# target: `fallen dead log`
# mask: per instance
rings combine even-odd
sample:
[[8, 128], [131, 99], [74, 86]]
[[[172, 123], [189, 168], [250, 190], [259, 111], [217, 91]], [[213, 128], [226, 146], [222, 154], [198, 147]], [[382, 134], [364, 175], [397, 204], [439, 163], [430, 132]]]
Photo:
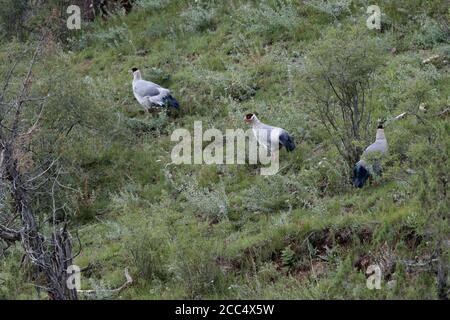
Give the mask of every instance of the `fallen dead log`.
[[118, 294], [133, 283], [133, 279], [132, 278], [129, 274], [128, 268], [125, 268], [124, 273], [126, 280], [124, 284], [123, 284], [119, 287], [114, 289], [94, 290], [93, 289], [89, 290], [77, 290], [78, 293], [85, 294], [107, 293], [111, 293]]

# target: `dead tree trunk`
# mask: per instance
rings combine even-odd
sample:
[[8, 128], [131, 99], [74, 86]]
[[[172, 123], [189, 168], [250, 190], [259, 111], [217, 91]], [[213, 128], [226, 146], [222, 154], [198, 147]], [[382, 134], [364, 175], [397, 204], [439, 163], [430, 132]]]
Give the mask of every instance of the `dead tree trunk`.
[[[21, 128], [25, 118], [24, 105], [45, 100], [45, 98], [30, 98], [28, 94], [32, 81], [32, 68], [37, 62], [40, 51], [41, 40], [30, 61], [27, 73], [23, 79], [21, 88], [11, 101], [5, 102], [7, 95], [7, 90], [12, 80], [16, 63], [13, 63], [12, 67], [6, 75], [3, 89], [0, 93], [0, 139], [1, 154], [0, 169], [1, 192], [10, 193], [8, 207], [13, 211], [10, 215], [13, 219], [0, 219], [0, 239], [9, 242], [20, 242], [27, 258], [37, 269], [45, 280], [44, 287], [47, 291], [50, 299], [64, 300], [69, 299], [77, 299], [76, 289], [70, 289], [67, 285], [67, 267], [72, 264], [72, 250], [71, 237], [67, 228], [69, 223], [64, 218], [62, 222], [57, 222], [54, 218], [49, 220], [47, 227], [52, 230], [51, 234], [46, 236], [42, 230], [42, 226], [38, 224], [31, 200], [35, 189], [27, 177], [27, 171], [19, 165], [20, 157], [20, 137], [24, 134], [32, 134], [32, 128], [38, 123], [39, 117], [31, 129]], [[36, 177], [44, 177], [48, 170], [43, 170]], [[50, 178], [57, 181], [58, 176]], [[55, 215], [55, 210], [53, 210], [53, 218]], [[8, 221], [5, 225], [4, 221]]]
[[447, 283], [449, 265], [446, 262], [445, 256], [443, 256], [443, 250], [439, 250], [438, 257], [437, 273], [438, 291], [438, 298], [441, 300], [448, 300], [449, 290]]

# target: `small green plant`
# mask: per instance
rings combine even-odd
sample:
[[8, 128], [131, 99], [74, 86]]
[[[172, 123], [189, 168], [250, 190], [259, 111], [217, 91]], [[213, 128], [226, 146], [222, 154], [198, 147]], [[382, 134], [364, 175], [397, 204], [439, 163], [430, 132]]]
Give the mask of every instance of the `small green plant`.
[[156, 234], [150, 229], [140, 229], [131, 233], [125, 247], [131, 254], [133, 265], [140, 277], [147, 280], [158, 279], [164, 280], [168, 276], [167, 265], [166, 267], [169, 252], [167, 245], [168, 245], [166, 237], [162, 234]]
[[296, 8], [290, 2], [280, 1], [275, 1], [275, 5], [271, 6], [264, 2], [258, 5], [244, 4], [237, 9], [236, 18], [239, 23], [244, 26], [247, 34], [251, 35], [274, 36], [282, 36], [287, 33], [288, 34], [297, 28], [301, 21]]
[[153, 11], [156, 10], [160, 10], [162, 9], [170, 3], [170, 0], [138, 0], [136, 3], [136, 5], [143, 8], [144, 9]]
[[204, 6], [199, 4], [199, 5], [190, 6], [181, 13], [181, 17], [183, 18], [185, 25], [184, 27], [186, 32], [194, 32], [196, 31], [201, 32], [210, 29], [214, 26], [214, 21], [216, 10], [212, 7], [208, 6]]
[[444, 27], [440, 25], [437, 21], [427, 16], [422, 16], [418, 18], [420, 25], [417, 31], [413, 34], [412, 38], [412, 42], [418, 47], [423, 49], [427, 49], [431, 48], [436, 44], [448, 42], [450, 38], [448, 31], [449, 30], [445, 31]]
[[288, 177], [281, 175], [276, 175], [268, 177], [261, 176], [257, 178], [251, 187], [242, 191], [241, 196], [242, 206], [247, 210], [253, 212], [264, 213], [275, 212], [292, 208], [292, 206], [307, 205], [310, 195], [307, 195], [307, 188], [294, 177]]
[[336, 19], [340, 18], [342, 16], [351, 12], [350, 7], [352, 0], [334, 0], [330, 1], [318, 0], [309, 0], [305, 2], [308, 5], [319, 11], [324, 12], [332, 16]]
[[288, 267], [288, 268], [293, 265], [295, 256], [295, 251], [290, 248], [292, 247], [288, 246], [282, 250], [281, 254], [281, 258], [282, 264], [284, 267]]
[[103, 44], [109, 47], [119, 47], [125, 40], [130, 38], [129, 37], [128, 28], [125, 27], [127, 26], [113, 26], [104, 31], [104, 32], [93, 35], [93, 41], [99, 43]]
[[211, 190], [207, 188], [201, 188], [196, 181], [192, 182], [188, 182], [183, 193], [184, 193], [188, 206], [195, 213], [212, 220], [219, 220], [228, 218], [229, 203], [225, 188], [223, 184], [218, 184], [216, 190]]
[[[170, 123], [169, 115], [168, 117], [166, 110], [162, 110], [157, 113], [157, 115], [149, 118], [150, 119], [128, 118], [125, 119], [125, 123], [131, 131], [138, 135], [145, 133], [151, 133], [156, 136], [167, 133], [167, 127]], [[152, 110], [154, 114], [158, 111]]]

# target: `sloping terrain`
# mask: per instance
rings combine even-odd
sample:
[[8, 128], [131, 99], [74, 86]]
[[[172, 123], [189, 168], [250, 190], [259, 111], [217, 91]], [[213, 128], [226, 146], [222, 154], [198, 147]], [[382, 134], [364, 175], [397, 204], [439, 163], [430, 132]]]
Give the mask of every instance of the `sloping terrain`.
[[[71, 198], [71, 229], [80, 239], [73, 244], [79, 253], [74, 262], [82, 268], [82, 289], [103, 289], [118, 288], [124, 281], [124, 269], [128, 267], [134, 283], [118, 294], [101, 291], [95, 295], [80, 295], [85, 298], [134, 299], [434, 299], [448, 295], [448, 274], [441, 274], [449, 265], [449, 229], [448, 162], [450, 125], [448, 115], [450, 93], [448, 27], [450, 12], [446, 1], [377, 1], [382, 13], [382, 30], [371, 30], [366, 27], [368, 1], [192, 1], [140, 0], [128, 16], [118, 12], [105, 21], [84, 22], [81, 30], [71, 32], [65, 44], [50, 40], [45, 49], [46, 58], [35, 69], [39, 90], [45, 92], [57, 82], [58, 96], [50, 102], [60, 112], [46, 115], [51, 123], [70, 116], [78, 121], [59, 150], [71, 187], [76, 190]], [[358, 190], [351, 185], [352, 169], [337, 148], [337, 142], [317, 116], [319, 102], [310, 91], [324, 97], [330, 92], [314, 60], [320, 56], [331, 77], [362, 77], [370, 69], [370, 94], [365, 98], [374, 108], [365, 136], [350, 143], [363, 149], [374, 140], [378, 118], [389, 119], [385, 131], [389, 144], [389, 155], [383, 159], [383, 174]], [[171, 165], [171, 133], [178, 128], [193, 130], [194, 121], [202, 121], [203, 129], [247, 129], [242, 116], [255, 111], [263, 122], [284, 128], [295, 136], [297, 147], [293, 153], [280, 152], [280, 172], [272, 176], [260, 176], [260, 165]], [[7, 249], [0, 261], [0, 298], [46, 298], [31, 286], [25, 266], [21, 266], [22, 249], [17, 245]], [[181, 106], [180, 112], [153, 111], [147, 115], [132, 95], [130, 68], [139, 66], [145, 78], [171, 89]], [[381, 290], [368, 290], [366, 270], [372, 264], [381, 267]], [[26, 45], [14, 38], [0, 44], [0, 56]], [[336, 62], [335, 57], [348, 57], [349, 68]], [[403, 112], [410, 114], [399, 120], [391, 120]]]

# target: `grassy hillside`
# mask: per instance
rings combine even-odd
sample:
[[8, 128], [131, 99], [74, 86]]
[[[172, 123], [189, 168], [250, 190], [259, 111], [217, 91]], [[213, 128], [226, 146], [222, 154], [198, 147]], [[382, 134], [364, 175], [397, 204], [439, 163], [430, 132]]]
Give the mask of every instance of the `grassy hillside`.
[[[77, 191], [70, 194], [71, 231], [80, 241], [74, 241], [75, 251], [81, 250], [74, 262], [82, 268], [82, 289], [104, 289], [120, 287], [124, 280], [124, 268], [129, 268], [134, 283], [119, 294], [82, 295], [86, 298], [143, 299], [436, 299], [449, 289], [438, 280], [437, 268], [449, 266], [449, 120], [442, 111], [450, 106], [449, 29], [450, 12], [447, 1], [378, 1], [382, 14], [382, 31], [366, 28], [368, 1], [197, 1], [141, 0], [129, 15], [117, 13], [105, 21], [84, 22], [81, 30], [69, 32], [68, 41], [48, 40], [41, 60], [35, 70], [37, 92], [55, 92], [44, 118], [50, 124], [73, 119], [76, 124], [57, 150], [65, 168], [67, 184]], [[370, 94], [366, 98], [374, 108], [370, 123], [364, 126], [368, 134], [350, 143], [363, 149], [375, 139], [376, 118], [390, 119], [403, 112], [411, 113], [407, 118], [390, 122], [385, 131], [391, 149], [383, 162], [384, 174], [360, 190], [351, 185], [351, 168], [337, 148], [336, 139], [317, 118], [317, 103], [311, 90], [325, 97], [329, 89], [314, 58], [321, 57], [335, 78], [362, 75], [364, 70], [371, 70]], [[203, 121], [203, 128], [247, 128], [242, 119], [247, 112], [257, 112], [261, 121], [284, 128], [295, 136], [297, 147], [294, 153], [281, 152], [280, 172], [273, 176], [260, 176], [259, 165], [172, 165], [170, 134], [177, 128], [193, 129], [194, 121]], [[0, 258], [0, 298], [46, 298], [32, 287], [26, 266], [21, 265], [22, 250], [19, 244], [6, 249]], [[130, 68], [139, 66], [145, 78], [171, 89], [181, 104], [180, 112], [155, 111], [147, 116], [132, 95]], [[1, 61], [11, 52], [34, 44], [32, 35], [25, 41], [6, 37], [0, 46]], [[375, 263], [382, 269], [381, 290], [366, 289], [366, 268]], [[422, 61], [434, 55], [440, 56], [428, 64]]]

